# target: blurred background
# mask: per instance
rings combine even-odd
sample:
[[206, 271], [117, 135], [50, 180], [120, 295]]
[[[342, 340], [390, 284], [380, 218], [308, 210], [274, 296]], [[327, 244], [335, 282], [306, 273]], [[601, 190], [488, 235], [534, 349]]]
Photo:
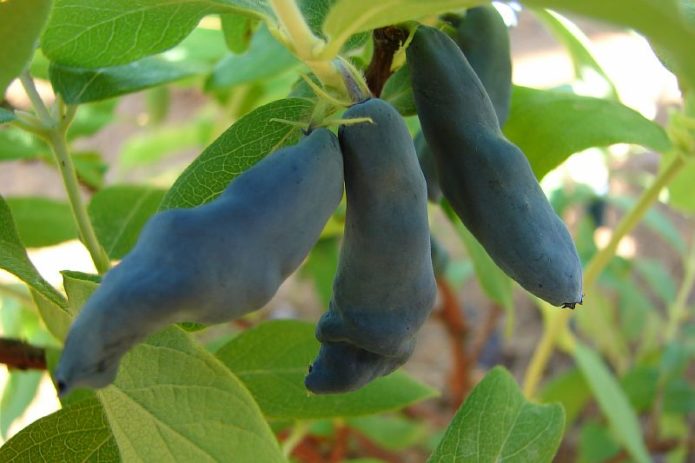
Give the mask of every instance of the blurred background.
[[[472, 385], [493, 365], [504, 364], [520, 382], [543, 328], [542, 317], [533, 300], [516, 287], [512, 309], [491, 301], [482, 289], [460, 238], [438, 208], [431, 208], [432, 233], [443, 245], [449, 257], [435, 312], [422, 331], [415, 354], [403, 369], [442, 392], [441, 396], [416, 405], [399, 414], [387, 417], [390, 426], [364, 419], [353, 426], [368, 439], [360, 444], [384, 461], [422, 461]], [[88, 197], [101, 185], [144, 183], [165, 188], [229, 124], [262, 101], [283, 97], [298, 72], [290, 68], [258, 85], [241, 83], [223, 97], [211, 98], [186, 82], [89, 105], [91, 123], [112, 122], [75, 143], [84, 177], [83, 192]], [[603, 350], [623, 379], [634, 408], [645, 411], [652, 406], [654, 381], [648, 368], [635, 369], [627, 359], [634, 349], [648, 350], [646, 339], [665, 326], [656, 324], [649, 314], [665, 314], [679, 297], [692, 309], [692, 288], [683, 285], [695, 228], [686, 207], [668, 207], [667, 193], [648, 215], [646, 220], [620, 243], [617, 260], [601, 282], [605, 291], [599, 296], [612, 325], [600, 319], [583, 319], [578, 306], [574, 322], [578, 329], [603, 340]], [[544, 177], [541, 185], [574, 234], [581, 255], [605, 245], [615, 224], [658, 171], [662, 155], [633, 145], [616, 145], [579, 152]], [[571, 17], [589, 39], [589, 48], [614, 85], [621, 102], [664, 126], [671, 108], [681, 100], [676, 80], [660, 63], [643, 37], [609, 25]], [[571, 88], [579, 94], [603, 97], [611, 92], [604, 79], [588, 74], [578, 81], [571, 56], [534, 14], [502, 9], [511, 28], [514, 84], [537, 88]], [[326, 307], [340, 238], [327, 235], [303, 267], [287, 281], [266, 308], [238, 322], [213, 327], [196, 334], [212, 344], [264, 319], [293, 317], [315, 322]], [[61, 408], [48, 375], [37, 371], [13, 372], [13, 381], [4, 365], [0, 365], [0, 444], [33, 421]], [[19, 160], [0, 163], [0, 194], [9, 199], [23, 237], [42, 225], [20, 220], [24, 205], [20, 198], [45, 196], [65, 204], [66, 198], [60, 177], [52, 167], [42, 160]], [[567, 412], [571, 420], [557, 461], [626, 461], [588, 395]], [[43, 276], [56, 287], [62, 285], [61, 269], [95, 273], [88, 252], [76, 239], [69, 239], [61, 243], [29, 250], [30, 258]], [[0, 337], [10, 333], [38, 345], [55, 344], [34, 313], [23, 308], [26, 293], [0, 292]], [[695, 402], [691, 362], [687, 364], [676, 404], [691, 425]], [[574, 372], [572, 359], [557, 351], [549, 364], [548, 379]], [[30, 108], [21, 86], [14, 82], [6, 98], [16, 107]], [[18, 280], [0, 270], [0, 284], [13, 289]], [[215, 21], [205, 19], [196, 34], [220, 27]], [[52, 99], [47, 81], [38, 88], [48, 102]], [[66, 238], [75, 235], [68, 224], [57, 221], [55, 226], [64, 226]], [[139, 207], [140, 198], [133, 198], [132, 207]], [[217, 46], [225, 50], [221, 37]]]

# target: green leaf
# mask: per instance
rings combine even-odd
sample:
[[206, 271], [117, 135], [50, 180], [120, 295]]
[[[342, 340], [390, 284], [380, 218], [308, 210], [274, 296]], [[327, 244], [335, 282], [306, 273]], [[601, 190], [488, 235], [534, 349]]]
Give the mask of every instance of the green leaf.
[[664, 389], [664, 396], [663, 409], [665, 413], [685, 415], [692, 414], [695, 410], [695, 388], [684, 378], [674, 378], [667, 383]]
[[81, 272], [65, 270], [61, 272], [63, 279], [63, 284], [68, 298], [70, 311], [72, 316], [76, 316], [91, 295], [97, 288], [102, 280], [99, 275], [88, 274]]
[[62, 462], [66, 463], [89, 462], [120, 462], [121, 458], [102, 407], [97, 400], [92, 398], [75, 403], [62, 409], [35, 422], [21, 431], [0, 448], [0, 460], [6, 463], [33, 462]]
[[473, 264], [476, 276], [483, 290], [488, 297], [505, 309], [510, 313], [513, 308], [513, 288], [512, 281], [494, 262], [484, 249], [470, 232], [465, 227], [456, 215], [449, 204], [444, 201], [442, 206], [445, 213], [455, 229], [464, 244]]
[[591, 78], [596, 75], [600, 76], [608, 87], [611, 98], [617, 100], [619, 96], [614, 84], [592, 53], [590, 40], [572, 21], [555, 12], [548, 10], [539, 9], [534, 11], [534, 13], [556, 39], [565, 46], [572, 60], [576, 78]]
[[148, 126], [153, 127], [159, 126], [166, 120], [171, 108], [171, 89], [167, 86], [157, 86], [147, 91], [144, 96], [145, 98], [147, 117], [146, 121]]
[[39, 371], [27, 371], [9, 370], [9, 376], [2, 392], [0, 400], [0, 436], [5, 437], [13, 421], [22, 415], [35, 397], [43, 373]]
[[581, 427], [578, 449], [579, 451], [579, 458], [578, 463], [589, 463], [610, 461], [609, 459], [617, 454], [620, 450], [620, 445], [615, 440], [606, 426], [596, 423], [590, 422]]
[[70, 66], [93, 68], [125, 64], [170, 49], [185, 38], [205, 15], [232, 12], [238, 12], [263, 17], [272, 17], [272, 10], [266, 2], [250, 0], [191, 0], [186, 2], [167, 0], [152, 0], [145, 2], [138, 0], [112, 0], [107, 5], [95, 4], [90, 0], [56, 0], [55, 7], [41, 41], [42, 50], [51, 61]]
[[31, 159], [40, 157], [44, 154], [49, 154], [49, 148], [41, 141], [30, 133], [24, 131], [14, 127], [7, 127], [0, 130], [0, 161], [4, 161], [22, 159]]
[[385, 416], [374, 415], [348, 419], [348, 425], [352, 428], [358, 430], [381, 448], [394, 452], [406, 450], [408, 448], [421, 444], [427, 436], [427, 428], [424, 423], [418, 423], [399, 416]]
[[496, 367], [475, 387], [455, 416], [429, 462], [455, 462], [462, 461], [491, 462], [551, 462], [561, 441], [564, 425], [564, 415], [562, 407], [557, 404], [538, 405], [526, 401], [520, 392], [514, 379], [507, 371], [500, 367]]
[[72, 156], [77, 176], [80, 182], [95, 190], [102, 188], [104, 181], [104, 175], [108, 169], [107, 165], [100, 154], [96, 152], [73, 152]]
[[0, 44], [4, 44], [0, 48], [0, 96], [4, 95], [6, 89], [10, 82], [21, 73], [29, 62], [33, 55], [35, 44], [51, 10], [51, 0], [7, 0], [0, 3]]
[[666, 307], [675, 300], [677, 289], [676, 283], [670, 273], [662, 262], [658, 260], [642, 257], [634, 261], [635, 268], [650, 288], [662, 301]]
[[77, 104], [98, 101], [136, 92], [148, 88], [172, 82], [203, 73], [207, 70], [203, 67], [185, 62], [178, 62], [159, 57], [148, 57], [121, 66], [94, 68], [81, 68], [67, 66], [55, 63], [51, 64], [49, 71], [51, 83], [56, 91], [61, 94], [65, 102], [69, 104]]
[[630, 357], [630, 349], [623, 333], [619, 330], [617, 308], [607, 296], [598, 291], [593, 291], [587, 310], [578, 311], [576, 315], [576, 321], [583, 334], [593, 341], [599, 350], [617, 367], [627, 367]]
[[584, 408], [591, 397], [591, 392], [580, 371], [573, 367], [559, 374], [546, 383], [539, 395], [540, 401], [544, 403], [559, 402], [561, 403], [565, 411], [567, 427], [571, 425], [579, 414]]
[[331, 7], [323, 25], [324, 34], [329, 40], [328, 47], [333, 51], [337, 52], [353, 34], [428, 16], [429, 16], [489, 2], [483, 0], [431, 0], [427, 1], [415, 0], [387, 0], [376, 2], [369, 0], [339, 0]]
[[384, 86], [380, 97], [388, 102], [404, 116], [416, 115], [416, 109], [412, 92], [410, 75], [408, 66], [403, 66], [389, 77]]
[[233, 52], [238, 54], [245, 52], [248, 48], [255, 28], [257, 24], [257, 20], [248, 16], [236, 14], [220, 14], [222, 29], [227, 47]]
[[111, 259], [119, 259], [129, 252], [136, 242], [142, 228], [150, 217], [155, 213], [165, 194], [165, 190], [142, 186], [119, 185], [106, 188], [95, 194], [88, 206], [88, 212], [98, 239]]
[[96, 393], [103, 405], [121, 454], [123, 461], [229, 461], [231, 456], [237, 461], [280, 462], [284, 460], [276, 440], [256, 403], [240, 381], [222, 364], [194, 342], [180, 328], [172, 327], [148, 339], [124, 357], [115, 384]]
[[30, 260], [16, 230], [10, 209], [2, 196], [0, 196], [0, 268], [5, 270], [14, 275], [51, 301], [61, 307], [67, 307], [67, 302], [63, 296], [45, 280], [40, 275]]
[[228, 50], [223, 37], [219, 30], [197, 27], [180, 43], [175, 47], [165, 53], [161, 56], [174, 60], [178, 60], [207, 67], [210, 69], [221, 59], [227, 54]]
[[631, 407], [626, 396], [619, 383], [600, 358], [592, 349], [577, 342], [575, 350], [575, 359], [591, 389], [601, 409], [607, 418], [617, 438], [626, 449], [634, 460], [640, 463], [648, 463], [651, 459], [642, 438], [642, 433], [636, 413]]
[[35, 78], [46, 80], [48, 80], [48, 72], [50, 61], [46, 57], [40, 48], [36, 48], [33, 56], [32, 60], [28, 69], [31, 75]]
[[303, 266], [302, 271], [312, 278], [323, 307], [328, 307], [333, 291], [333, 283], [337, 268], [339, 256], [339, 239], [336, 237], [321, 238], [312, 249]]
[[298, 60], [281, 44], [271, 35], [266, 26], [262, 25], [253, 36], [248, 50], [243, 55], [230, 54], [217, 64], [206, 84], [208, 88], [217, 90], [251, 82], [257, 81], [274, 77], [300, 64]]
[[192, 162], [176, 181], [163, 200], [160, 209], [167, 209], [181, 207], [193, 207], [211, 201], [225, 190], [230, 181], [270, 153], [284, 146], [292, 144], [299, 140], [302, 132], [295, 127], [275, 119], [305, 123], [310, 119], [314, 105], [312, 101], [296, 98], [276, 101], [258, 108], [240, 119], [211, 144], [201, 155]]
[[71, 325], [73, 316], [69, 310], [69, 306], [67, 300], [64, 307], [62, 307], [44, 297], [41, 293], [31, 288], [30, 292], [40, 315], [47, 329], [57, 340], [62, 341], [65, 339]]
[[15, 113], [13, 111], [0, 107], [0, 124], [4, 124], [5, 123], [10, 122], [16, 119]]
[[652, 304], [643, 290], [644, 288], [632, 279], [612, 275], [612, 272], [608, 272], [602, 276], [601, 282], [603, 286], [609, 287], [615, 291], [618, 298], [620, 332], [628, 342], [643, 342], [648, 338], [645, 325], [650, 316], [657, 317]]
[[649, 38], [654, 45], [668, 53], [669, 60], [678, 74], [684, 76], [689, 82], [691, 87], [695, 85], [695, 62], [692, 58], [692, 49], [691, 44], [695, 42], [695, 27], [692, 21], [688, 19], [685, 4], [680, 0], [612, 0], [608, 2], [601, 0], [524, 0], [523, 4], [528, 6], [553, 8], [553, 10], [564, 11], [579, 14], [633, 28]]
[[659, 378], [659, 373], [657, 367], [642, 365], [637, 365], [626, 373], [620, 380], [621, 385], [632, 407], [639, 412], [647, 412], [651, 407], [655, 399], [658, 395], [657, 389], [657, 385]]
[[400, 372], [379, 379], [358, 391], [337, 395], [310, 395], [304, 387], [304, 379], [308, 366], [318, 352], [319, 344], [314, 337], [314, 325], [294, 320], [278, 320], [264, 323], [242, 333], [219, 350], [216, 355], [249, 389], [266, 416], [273, 419], [312, 419], [345, 416], [357, 416], [398, 409], [435, 395], [435, 391]]
[[115, 98], [108, 100], [86, 104], [80, 104], [73, 120], [68, 130], [67, 137], [69, 141], [73, 140], [80, 137], [85, 137], [93, 135], [98, 132], [104, 127], [113, 121], [115, 117], [115, 110], [118, 102]]
[[[0, 300], [2, 310], [0, 310], [0, 326], [3, 336], [16, 338], [25, 339], [29, 342], [41, 341], [41, 339], [35, 339], [36, 334], [41, 332], [39, 325], [40, 319], [33, 307], [29, 308], [24, 304], [25, 300], [20, 300], [10, 297], [3, 296]], [[14, 289], [20, 293], [24, 293], [24, 285], [18, 284], [16, 285], [7, 285], [8, 288]]]
[[11, 210], [20, 240], [28, 247], [38, 247], [49, 246], [77, 238], [78, 234], [74, 221], [71, 208], [68, 203], [43, 197], [13, 197], [7, 199], [7, 203]]
[[644, 117], [635, 111], [617, 102], [555, 90], [541, 90], [515, 86], [513, 90], [509, 118], [504, 127], [504, 134], [525, 153], [537, 177], [541, 178], [548, 172], [573, 154], [591, 147], [606, 146], [617, 143], [628, 143], [639, 144], [662, 152], [670, 149], [670, 142], [662, 127]]
[[[668, 183], [668, 202], [670, 206], [678, 210], [687, 214], [691, 214], [695, 213], [695, 196], [692, 189], [693, 185], [693, 179], [695, 179], [695, 162], [688, 162], [682, 167], [677, 175]], [[661, 169], [669, 164], [677, 154], [672, 153], [662, 158]], [[0, 152], [0, 159], [3, 157]]]
[[201, 149], [210, 141], [214, 128], [214, 123], [207, 117], [199, 117], [194, 120], [189, 120], [184, 125], [170, 126], [165, 126], [136, 135], [126, 141], [123, 146], [119, 155], [119, 165], [124, 169], [129, 169], [154, 164], [169, 155], [187, 149], [195, 148]]

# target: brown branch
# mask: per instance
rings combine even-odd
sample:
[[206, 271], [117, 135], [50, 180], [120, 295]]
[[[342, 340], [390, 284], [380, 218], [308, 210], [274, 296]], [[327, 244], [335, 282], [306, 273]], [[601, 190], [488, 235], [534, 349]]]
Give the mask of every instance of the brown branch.
[[45, 349], [33, 346], [23, 341], [15, 339], [8, 339], [0, 338], [0, 363], [5, 364], [10, 369], [17, 369], [22, 370], [31, 369], [44, 370], [47, 368], [46, 363], [46, 354]]
[[320, 452], [316, 449], [315, 442], [311, 439], [305, 439], [295, 447], [292, 452], [292, 456], [296, 458], [300, 461], [306, 463], [324, 463], [324, 460]]
[[406, 30], [398, 27], [389, 26], [373, 30], [374, 52], [370, 63], [365, 73], [367, 84], [370, 90], [374, 96], [379, 97], [386, 81], [391, 74], [391, 68], [393, 61], [393, 56], [407, 38], [408, 34]]
[[361, 451], [360, 454], [366, 457], [372, 457], [390, 463], [398, 463], [402, 461], [402, 457], [395, 453], [382, 448], [375, 444], [370, 438], [359, 431], [353, 429], [352, 433], [358, 442]]
[[347, 453], [348, 447], [348, 441], [350, 430], [347, 426], [340, 426], [337, 430], [334, 445], [330, 454], [328, 462], [333, 463], [339, 463], [345, 459]]
[[455, 293], [448, 283], [444, 278], [438, 278], [437, 283], [442, 299], [442, 310], [439, 314], [449, 337], [454, 364], [450, 380], [452, 399], [452, 406], [454, 410], [460, 406], [471, 387], [471, 371], [475, 364], [471, 356], [467, 355], [465, 346], [469, 331], [469, 327], [464, 317]]
[[235, 325], [242, 330], [246, 330], [251, 328], [254, 327], [254, 323], [247, 319], [241, 318], [232, 321], [231, 323]]

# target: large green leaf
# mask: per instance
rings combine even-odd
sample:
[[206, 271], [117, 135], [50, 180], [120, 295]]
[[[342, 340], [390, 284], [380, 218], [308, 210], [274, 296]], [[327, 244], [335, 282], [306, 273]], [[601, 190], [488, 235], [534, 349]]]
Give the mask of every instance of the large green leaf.
[[41, 41], [43, 51], [50, 60], [66, 65], [80, 67], [99, 67], [125, 64], [169, 49], [184, 39], [205, 15], [218, 13], [237, 12], [262, 17], [272, 17], [272, 11], [266, 1], [250, 0], [114, 0], [107, 3], [101, 2], [97, 4], [90, 0], [56, 0], [54, 9]]
[[613, 0], [609, 1], [599, 0], [523, 0], [524, 5], [551, 8], [555, 10], [575, 13], [633, 28], [648, 37], [654, 45], [668, 53], [669, 61], [677, 72], [685, 77], [689, 82], [691, 87], [695, 85], [695, 62], [692, 58], [692, 43], [695, 43], [695, 25], [687, 16], [687, 0]]
[[491, 462], [551, 462], [561, 441], [564, 425], [564, 413], [562, 407], [557, 404], [538, 405], [526, 401], [520, 391], [513, 377], [501, 367], [496, 367], [477, 385], [459, 410], [449, 426], [441, 442], [428, 462], [458, 462], [462, 461]]
[[218, 357], [249, 389], [267, 417], [277, 419], [300, 419], [363, 415], [398, 409], [435, 395], [435, 391], [399, 372], [377, 380], [360, 390], [340, 395], [312, 395], [307, 392], [303, 382], [308, 366], [317, 354], [320, 345], [314, 337], [314, 325], [294, 320], [278, 320], [264, 323], [239, 335], [216, 352]]
[[190, 339], [180, 328], [172, 327], [154, 336], [132, 350], [122, 361], [119, 374], [114, 385], [101, 391], [97, 395], [100, 399], [124, 461], [231, 461], [278, 462], [284, 461], [277, 442], [256, 403], [240, 381], [222, 364]]
[[661, 127], [633, 110], [617, 102], [555, 90], [541, 90], [515, 86], [513, 90], [509, 118], [504, 127], [504, 134], [524, 151], [537, 177], [541, 178], [571, 155], [587, 148], [622, 143], [640, 144], [658, 151], [667, 151], [670, 147], [670, 141]]
[[72, 239], [76, 239], [78, 235], [70, 205], [63, 201], [59, 201], [43, 197], [14, 197], [6, 199], [12, 213], [19, 236], [23, 244], [29, 247], [51, 246]]
[[0, 268], [12, 273], [48, 299], [61, 307], [66, 307], [67, 303], [64, 297], [44, 279], [38, 272], [30, 260], [16, 230], [10, 209], [2, 196], [0, 196]]
[[148, 57], [140, 60], [119, 66], [95, 68], [84, 68], [72, 67], [54, 63], [50, 66], [49, 73], [53, 87], [63, 98], [68, 104], [77, 104], [103, 100], [138, 91], [204, 73], [207, 68], [184, 61], [175, 61], [161, 57]]
[[565, 46], [572, 61], [576, 78], [589, 78], [593, 77], [592, 73], [601, 77], [609, 89], [611, 96], [616, 99], [618, 94], [613, 82], [599, 63], [592, 53], [590, 40], [586, 36], [573, 22], [553, 11], [539, 9], [534, 11], [539, 20], [540, 20], [557, 40]]
[[193, 207], [211, 201], [224, 191], [230, 181], [270, 153], [284, 146], [295, 142], [301, 137], [301, 132], [298, 128], [282, 121], [299, 122], [308, 122], [314, 106], [313, 102], [298, 97], [276, 101], [258, 108], [240, 119], [211, 144], [179, 177], [164, 198], [160, 208], [165, 209], [180, 207]]
[[616, 436], [625, 447], [635, 461], [639, 463], [648, 463], [651, 459], [644, 443], [638, 419], [618, 381], [607, 368], [599, 356], [591, 349], [578, 342], [575, 349], [575, 359], [602, 410], [611, 425]]
[[116, 463], [121, 461], [116, 443], [109, 428], [104, 411], [98, 400], [93, 398], [81, 401], [64, 408], [35, 422], [21, 431], [0, 448], [0, 461], [7, 463], [18, 463], [22, 462], [33, 463], [51, 463], [55, 462], [72, 463], [83, 462]]
[[4, 95], [6, 89], [10, 82], [21, 73], [33, 55], [35, 44], [48, 17], [51, 7], [51, 0], [7, 0], [0, 3], [0, 44], [4, 44], [0, 48], [0, 98]]
[[207, 84], [210, 89], [219, 89], [270, 78], [274, 77], [298, 65], [299, 61], [281, 44], [273, 37], [264, 25], [254, 34], [248, 50], [241, 55], [231, 54], [218, 63], [211, 75]]
[[119, 185], [106, 188], [94, 195], [88, 207], [89, 216], [93, 224], [97, 237], [111, 259], [120, 259], [134, 246], [142, 228], [150, 217], [156, 212], [166, 191], [145, 186], [127, 185]]
[[415, 0], [384, 0], [376, 2], [371, 0], [338, 0], [332, 7], [325, 19], [323, 27], [324, 33], [329, 41], [328, 47], [333, 52], [337, 53], [350, 36], [356, 33], [420, 18], [489, 2], [488, 0], [431, 0], [427, 1]]

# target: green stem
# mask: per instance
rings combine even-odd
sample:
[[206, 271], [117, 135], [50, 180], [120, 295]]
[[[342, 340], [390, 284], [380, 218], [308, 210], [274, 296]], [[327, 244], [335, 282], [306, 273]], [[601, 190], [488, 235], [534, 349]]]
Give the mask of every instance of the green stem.
[[[607, 246], [601, 249], [589, 262], [584, 273], [584, 289], [589, 294], [594, 290], [594, 286], [603, 270], [613, 257], [621, 240], [636, 226], [658, 198], [660, 192], [675, 177], [685, 164], [684, 156], [676, 155], [659, 175], [648, 189], [644, 191], [638, 201], [628, 214], [624, 216], [613, 233]], [[526, 397], [532, 398], [535, 394], [547, 365], [560, 337], [566, 333], [571, 312], [564, 311], [554, 314], [548, 315], [541, 338], [534, 352], [526, 372], [523, 389]]]
[[25, 71], [20, 74], [19, 79], [37, 114], [41, 122], [47, 130], [54, 127], [55, 121], [50, 115], [48, 110], [44, 104], [31, 76], [29, 75], [28, 71]]
[[669, 310], [669, 318], [665, 336], [667, 342], [671, 340], [676, 336], [679, 325], [685, 319], [687, 315], [686, 305], [688, 297], [695, 285], [695, 241], [693, 241], [689, 254], [685, 263], [685, 274], [674, 303], [671, 306]]
[[55, 156], [71, 206], [73, 214], [83, 241], [88, 250], [95, 265], [99, 273], [104, 274], [110, 267], [110, 263], [108, 258], [97, 238], [88, 215], [87, 211], [79, 190], [79, 184], [71, 157], [68, 152], [64, 131], [51, 131], [49, 134], [49, 141], [52, 147]]
[[669, 184], [671, 180], [675, 177], [685, 164], [684, 156], [676, 155], [658, 176], [653, 183], [641, 196], [638, 201], [628, 214], [623, 218], [614, 231], [608, 244], [596, 254], [588, 264], [584, 273], [584, 285], [586, 289], [590, 289], [596, 282], [600, 274], [608, 263], [613, 257], [621, 240], [641, 221], [643, 217], [656, 201], [662, 189]]
[[51, 116], [37, 91], [31, 76], [25, 71], [19, 78], [37, 113], [45, 131], [44, 135], [51, 146], [56, 159], [71, 206], [74, 218], [83, 242], [87, 248], [99, 273], [104, 273], [109, 270], [110, 264], [108, 257], [100, 245], [88, 216], [87, 211], [79, 190], [79, 185], [72, 160], [67, 148], [66, 133], [67, 129], [76, 111], [76, 106], [68, 106], [64, 115]]
[[325, 45], [324, 41], [314, 35], [306, 22], [296, 1], [292, 0], [270, 0], [271, 6], [279, 22], [281, 30], [284, 34], [284, 40], [299, 59], [305, 63], [325, 86], [337, 90], [343, 95], [347, 94], [341, 75], [331, 58], [327, 59], [320, 57]]
[[298, 421], [293, 427], [290, 433], [282, 445], [282, 452], [285, 458], [289, 458], [295, 448], [303, 439], [306, 435], [309, 429], [309, 423], [305, 421]]
[[299, 7], [295, 0], [270, 0], [270, 3], [283, 31], [286, 35], [296, 54], [302, 59], [313, 59], [315, 55], [325, 43], [322, 40], [315, 36], [307, 24]]

